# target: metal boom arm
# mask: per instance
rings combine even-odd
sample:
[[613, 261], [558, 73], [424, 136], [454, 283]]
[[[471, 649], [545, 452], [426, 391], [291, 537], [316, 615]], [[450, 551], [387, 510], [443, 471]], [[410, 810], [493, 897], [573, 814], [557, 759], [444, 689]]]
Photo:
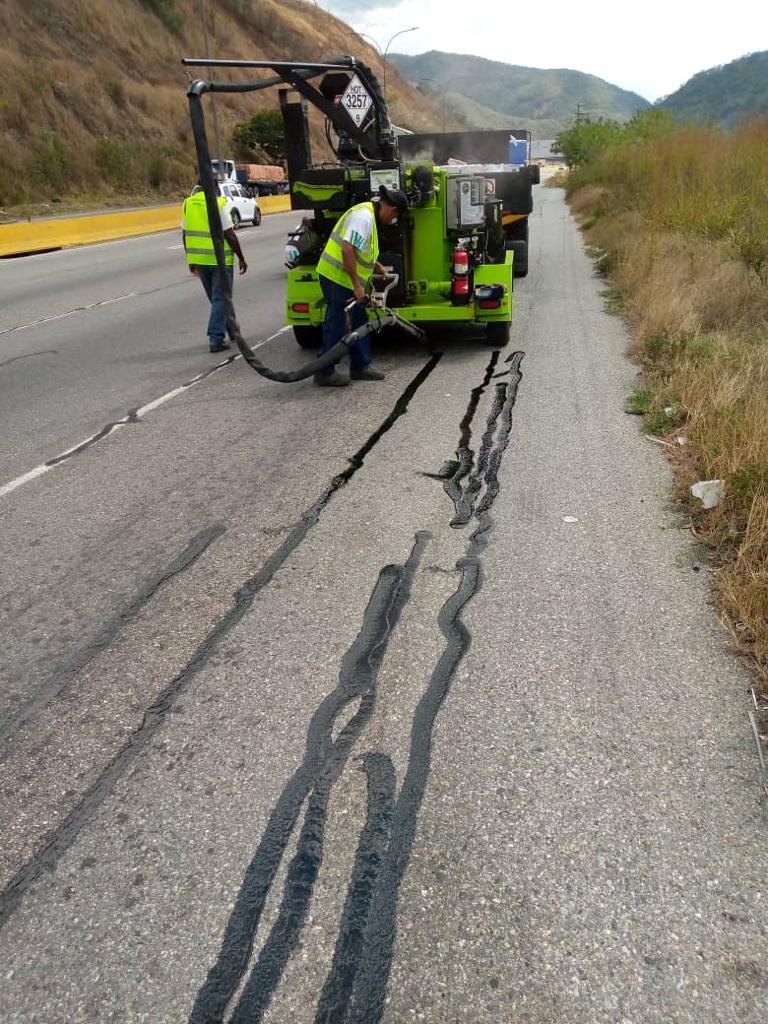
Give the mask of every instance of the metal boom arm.
[[[190, 67], [249, 69], [262, 69], [274, 71], [276, 77], [246, 82], [193, 81], [188, 89], [188, 95], [201, 96], [208, 92], [235, 93], [258, 91], [282, 84], [288, 85], [314, 105], [325, 115], [338, 131], [350, 137], [374, 159], [385, 160], [394, 159], [396, 152], [396, 142], [383, 93], [374, 72], [366, 65], [349, 55], [326, 62], [319, 63], [305, 62], [257, 61], [192, 58], [183, 58], [183, 65]], [[331, 71], [352, 72], [358, 76], [371, 96], [374, 114], [373, 122], [365, 129], [359, 128], [342, 105], [331, 100], [309, 81]]]

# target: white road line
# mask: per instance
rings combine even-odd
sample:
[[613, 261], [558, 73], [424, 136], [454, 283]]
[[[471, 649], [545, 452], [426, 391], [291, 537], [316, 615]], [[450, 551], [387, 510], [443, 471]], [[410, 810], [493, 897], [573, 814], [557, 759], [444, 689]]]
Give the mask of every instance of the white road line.
[[129, 422], [128, 415], [115, 422], [106, 433], [99, 431], [54, 457], [45, 464], [48, 468], [52, 468], [60, 462], [65, 460], [70, 456], [90, 444], [97, 439], [105, 439]]
[[[167, 402], [188, 390], [202, 380], [208, 379], [224, 367], [231, 365], [243, 357], [239, 354], [233, 357], [229, 357], [210, 370], [204, 371], [183, 384], [162, 395], [115, 422], [107, 432], [98, 431], [26, 473], [0, 486], [0, 498], [14, 491], [60, 465], [71, 455], [92, 443], [97, 439], [104, 440], [122, 427], [145, 416]], [[254, 351], [291, 329], [291, 326], [284, 326], [270, 336], [251, 346]]]
[[80, 312], [116, 303], [135, 296], [139, 293], [127, 293], [122, 295], [86, 305], [58, 314], [43, 318], [38, 319], [29, 323], [8, 328], [0, 331], [0, 336], [5, 335], [65, 318]]
[[30, 471], [22, 476], [17, 478], [9, 483], [0, 487], [0, 497], [11, 492], [24, 484], [46, 473], [51, 467], [43, 464]]
[[[141, 418], [148, 413], [185, 391], [189, 385], [184, 385], [176, 388], [167, 393], [139, 408], [136, 413], [137, 417]], [[190, 383], [196, 383], [196, 381]]]

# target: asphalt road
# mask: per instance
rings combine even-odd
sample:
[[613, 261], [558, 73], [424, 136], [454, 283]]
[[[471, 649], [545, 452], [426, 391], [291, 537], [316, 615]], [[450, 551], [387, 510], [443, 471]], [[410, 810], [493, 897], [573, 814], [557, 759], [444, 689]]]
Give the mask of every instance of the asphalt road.
[[[766, 826], [746, 708], [747, 679], [708, 606], [708, 574], [669, 503], [670, 476], [662, 456], [622, 411], [637, 372], [624, 358], [626, 328], [603, 311], [599, 287], [559, 191], [539, 188], [532, 228], [531, 273], [517, 285], [513, 342], [499, 353], [478, 337], [445, 336], [436, 355], [391, 342], [376, 353], [387, 381], [335, 391], [269, 384], [243, 364], [207, 353], [203, 290], [186, 272], [174, 234], [0, 263], [0, 611], [0, 1018], [5, 1022], [214, 1022], [512, 1024], [758, 1024], [768, 1016], [764, 862]], [[273, 366], [298, 366], [303, 355], [282, 328], [282, 245], [291, 215], [240, 232], [251, 270], [235, 284], [244, 334]]]

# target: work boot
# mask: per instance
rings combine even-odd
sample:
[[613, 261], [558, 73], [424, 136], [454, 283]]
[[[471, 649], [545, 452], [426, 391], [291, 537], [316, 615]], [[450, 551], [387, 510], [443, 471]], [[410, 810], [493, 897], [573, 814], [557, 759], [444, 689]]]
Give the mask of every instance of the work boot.
[[350, 382], [349, 378], [345, 377], [335, 371], [332, 375], [315, 374], [314, 378], [314, 382], [317, 386], [328, 387], [342, 387], [347, 386]]
[[367, 381], [380, 381], [385, 379], [385, 374], [374, 369], [369, 365], [360, 370], [350, 372], [350, 377], [352, 380]]
[[211, 340], [209, 347], [210, 353], [216, 353], [224, 351], [231, 347], [229, 343], [226, 339], [215, 340]]

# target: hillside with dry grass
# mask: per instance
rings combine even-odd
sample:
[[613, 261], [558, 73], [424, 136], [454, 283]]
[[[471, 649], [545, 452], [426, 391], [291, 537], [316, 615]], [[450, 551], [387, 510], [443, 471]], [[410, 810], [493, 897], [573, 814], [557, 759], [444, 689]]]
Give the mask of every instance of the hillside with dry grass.
[[[625, 314], [634, 329], [634, 353], [643, 367], [643, 383], [631, 400], [631, 410], [645, 415], [646, 431], [663, 442], [678, 476], [678, 499], [696, 535], [712, 552], [713, 579], [720, 608], [740, 648], [754, 657], [768, 708], [768, 162], [768, 118], [744, 125], [734, 132], [659, 124], [659, 137], [615, 136], [591, 151], [569, 176], [570, 201], [595, 249], [598, 267], [612, 285], [607, 294], [612, 310]], [[691, 495], [690, 486], [701, 479], [722, 481], [722, 500], [707, 510]]]
[[[118, 196], [175, 195], [188, 188], [194, 176], [194, 160], [185, 89], [188, 78], [180, 58], [205, 55], [198, 0], [2, 0], [0, 7], [0, 128], [4, 142], [0, 154], [0, 207], [80, 196], [97, 202]], [[322, 59], [344, 54], [357, 56], [381, 74], [381, 57], [344, 23], [307, 0], [206, 0], [211, 57], [243, 59]], [[390, 68], [386, 77], [392, 119], [413, 128], [432, 129], [439, 124], [439, 109]], [[276, 90], [256, 94], [217, 98], [224, 140], [229, 140], [234, 125], [262, 109], [277, 105]], [[312, 125], [317, 144], [322, 146], [322, 129], [319, 123]]]

